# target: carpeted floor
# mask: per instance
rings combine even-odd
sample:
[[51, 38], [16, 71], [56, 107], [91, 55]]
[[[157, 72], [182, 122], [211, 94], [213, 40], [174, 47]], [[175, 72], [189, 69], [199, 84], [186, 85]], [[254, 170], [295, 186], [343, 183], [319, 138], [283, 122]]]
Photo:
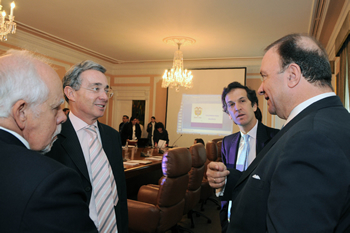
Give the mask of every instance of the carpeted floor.
[[[211, 223], [207, 223], [207, 219], [203, 217], [194, 215], [194, 223], [195, 227], [191, 229], [191, 221], [185, 214], [181, 221], [179, 225], [183, 227], [191, 230], [195, 233], [221, 233], [221, 229], [219, 215], [219, 211], [221, 211], [217, 209], [218, 206], [212, 202], [211, 201], [207, 201], [207, 202], [204, 206], [204, 211], [200, 211], [200, 208], [201, 204], [197, 204], [194, 209], [194, 210], [198, 211], [202, 213], [211, 219]], [[169, 233], [172, 231], [168, 231], [165, 233]]]

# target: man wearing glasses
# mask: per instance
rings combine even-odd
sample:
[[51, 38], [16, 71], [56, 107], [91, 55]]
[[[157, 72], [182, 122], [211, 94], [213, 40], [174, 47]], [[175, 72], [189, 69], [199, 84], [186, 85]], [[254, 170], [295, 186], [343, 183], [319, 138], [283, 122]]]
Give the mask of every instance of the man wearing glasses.
[[98, 118], [103, 116], [109, 99], [113, 94], [108, 84], [106, 76], [104, 74], [106, 70], [103, 66], [91, 61], [83, 61], [70, 69], [63, 78], [63, 87], [66, 101], [69, 103], [70, 111], [67, 117], [67, 121], [62, 125], [62, 130], [53, 146], [51, 151], [48, 156], [76, 170], [81, 176], [83, 187], [88, 197], [91, 218], [100, 232], [128, 232], [128, 220], [126, 186], [125, 178], [122, 159], [121, 138], [118, 132], [112, 128], [97, 121]]

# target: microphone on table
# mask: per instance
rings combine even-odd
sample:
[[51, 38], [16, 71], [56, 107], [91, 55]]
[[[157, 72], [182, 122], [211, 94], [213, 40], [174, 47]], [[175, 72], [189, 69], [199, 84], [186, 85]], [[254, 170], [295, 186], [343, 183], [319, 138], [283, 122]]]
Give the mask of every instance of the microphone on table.
[[172, 148], [173, 148], [175, 144], [182, 136], [182, 133], [174, 142], [171, 147]]
[[140, 155], [142, 157], [151, 157], [145, 153], [144, 154], [144, 150], [147, 148], [145, 146]]

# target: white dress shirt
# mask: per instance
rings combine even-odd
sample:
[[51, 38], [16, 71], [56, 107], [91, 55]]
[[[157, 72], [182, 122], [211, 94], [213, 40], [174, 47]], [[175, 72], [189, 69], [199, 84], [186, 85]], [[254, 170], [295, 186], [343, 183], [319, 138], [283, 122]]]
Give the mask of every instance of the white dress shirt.
[[301, 103], [294, 108], [289, 115], [285, 123], [284, 122], [284, 126], [288, 123], [296, 116], [302, 111], [309, 106], [314, 103], [322, 99], [332, 96], [336, 96], [337, 95], [333, 92], [326, 92], [328, 93], [324, 93], [311, 98]]
[[[90, 178], [90, 182], [92, 185], [92, 175], [90, 158], [89, 153], [90, 155], [89, 148], [89, 143], [90, 135], [86, 132], [85, 128], [88, 124], [76, 116], [70, 110], [69, 117], [71, 122], [77, 134], [84, 156], [87, 167], [88, 173]], [[93, 193], [92, 193], [89, 206], [89, 215], [97, 227], [99, 226], [98, 218], [96, 209], [95, 198]], [[102, 143], [101, 138], [98, 126], [97, 121], [96, 122], [92, 124], [95, 125], [98, 138], [102, 145]], [[109, 165], [109, 169], [111, 169]]]
[[[254, 127], [247, 133], [249, 136], [249, 154], [247, 159], [248, 161], [248, 166], [249, 166], [256, 156], [256, 147], [257, 129], [258, 121], [256, 121], [256, 123]], [[240, 155], [242, 150], [243, 150], [244, 144], [244, 140], [242, 131], [240, 131], [241, 136], [240, 140], [239, 147], [237, 155]], [[236, 156], [236, 164], [237, 164], [239, 156]]]

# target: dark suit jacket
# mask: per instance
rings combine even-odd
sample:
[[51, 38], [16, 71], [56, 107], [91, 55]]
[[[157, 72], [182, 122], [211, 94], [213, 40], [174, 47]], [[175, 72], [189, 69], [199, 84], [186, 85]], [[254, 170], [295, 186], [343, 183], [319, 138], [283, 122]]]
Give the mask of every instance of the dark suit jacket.
[[[236, 163], [239, 146], [241, 135], [240, 130], [239, 132], [227, 136], [223, 138], [222, 143], [221, 154], [223, 163], [229, 168], [236, 169]], [[266, 126], [259, 121], [258, 121], [256, 141], [256, 156], [259, 156], [259, 153], [262, 149], [280, 130], [272, 128]], [[227, 201], [221, 201], [221, 209], [220, 213], [221, 223], [222, 227], [225, 228], [227, 223], [227, 212], [228, 205]]]
[[229, 228], [227, 232], [296, 232], [300, 233], [325, 232], [350, 232], [350, 114], [343, 106], [338, 97], [329, 97], [316, 102], [305, 109], [287, 124], [263, 149], [258, 156], [241, 176], [237, 176], [233, 169], [228, 178], [224, 196], [232, 199], [233, 203]]
[[[115, 210], [117, 220], [118, 232], [128, 232], [128, 220], [127, 201], [126, 184], [122, 156], [121, 141], [119, 133], [111, 127], [98, 122], [99, 131], [101, 136], [102, 144], [103, 148], [111, 166], [117, 186], [119, 200]], [[80, 175], [84, 189], [88, 197], [88, 203], [90, 200], [92, 192], [92, 188], [85, 160], [78, 137], [68, 116], [66, 122], [62, 124], [62, 130], [53, 146], [52, 150], [46, 155], [56, 160], [77, 171]]]
[[[238, 151], [239, 147], [239, 143], [241, 136], [240, 132], [237, 132], [237, 133], [229, 135], [223, 138], [221, 151], [223, 163], [228, 167], [226, 168], [235, 168], [236, 166], [236, 158]], [[258, 121], [256, 145], [256, 155], [257, 157], [259, 153], [266, 144], [270, 141], [272, 137], [278, 133], [280, 131], [277, 129], [271, 128], [264, 125], [262, 123]]]
[[[121, 132], [122, 144], [123, 145], [125, 145], [127, 139], [132, 140], [132, 132], [133, 134], [132, 126], [133, 126], [131, 122], [130, 122], [126, 124], [125, 124]], [[139, 124], [135, 124], [136, 128], [135, 136], [136, 136], [138, 140], [141, 138], [141, 129]]]
[[95, 225], [89, 217], [89, 212], [86, 195], [81, 186], [80, 178], [76, 172], [65, 166], [36, 152], [29, 150], [14, 136], [6, 131], [0, 130], [0, 182], [1, 186], [0, 197], [0, 232], [9, 232], [13, 233], [22, 232], [55, 232], [59, 233], [64, 232], [68, 233], [81, 232], [97, 232]]
[[153, 139], [154, 143], [158, 143], [159, 140], [163, 140], [166, 141], [166, 145], [167, 144], [169, 143], [169, 139], [167, 130], [163, 129], [163, 132], [161, 133], [160, 134], [158, 130], [153, 131], [155, 132], [154, 133]]

